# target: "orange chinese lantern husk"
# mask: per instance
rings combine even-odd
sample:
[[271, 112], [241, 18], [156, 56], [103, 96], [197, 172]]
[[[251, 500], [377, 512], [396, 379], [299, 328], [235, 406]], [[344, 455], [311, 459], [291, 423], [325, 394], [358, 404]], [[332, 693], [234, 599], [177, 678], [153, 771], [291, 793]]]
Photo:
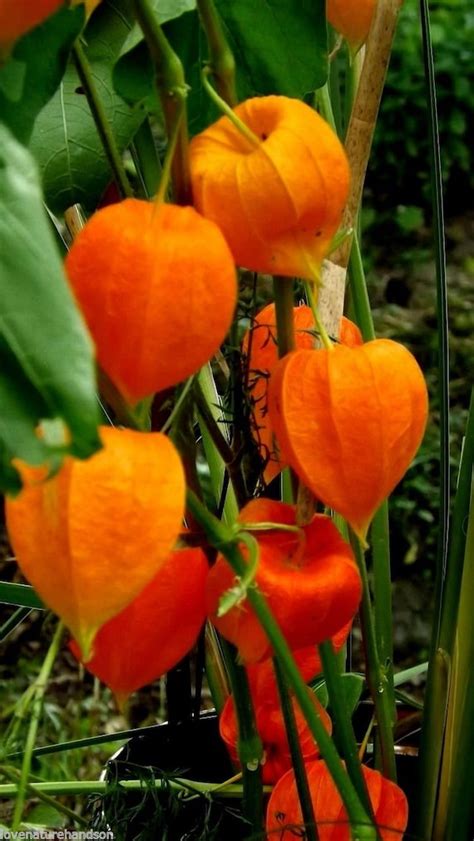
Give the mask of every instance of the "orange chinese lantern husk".
[[[265, 784], [273, 784], [291, 768], [292, 762], [283, 715], [277, 699], [275, 704], [255, 704], [256, 727], [262, 741], [265, 758], [262, 769], [262, 779]], [[238, 724], [231, 695], [226, 702], [219, 719], [219, 732], [229, 751], [232, 760], [238, 763]], [[317, 746], [306, 722], [298, 706], [292, 701], [298, 738], [302, 755], [306, 761], [317, 758], [319, 754]], [[329, 716], [309, 687], [308, 694], [328, 733], [332, 733], [332, 723]]]
[[153, 577], [166, 560], [179, 532], [184, 511], [185, 479], [180, 459], [171, 441], [160, 433], [140, 433], [129, 430], [102, 427], [100, 433], [104, 448], [86, 461], [67, 459], [59, 473], [46, 482], [38, 483], [38, 472], [30, 468], [21, 468], [26, 485], [17, 498], [7, 500], [6, 507], [8, 533], [20, 568], [43, 600], [64, 622], [80, 645], [84, 659], [88, 659], [94, 637], [100, 627], [129, 604]]
[[[278, 360], [278, 351], [275, 306], [272, 302], [264, 308], [257, 315], [253, 326], [244, 337], [242, 348], [247, 358], [246, 366], [248, 373], [248, 391], [252, 406], [252, 414], [251, 419], [253, 436], [258, 445], [260, 456], [265, 465], [263, 475], [267, 484], [273, 480], [286, 465], [280, 460], [277, 446], [268, 412], [268, 385], [269, 377]], [[316, 335], [313, 312], [309, 306], [299, 306], [294, 308], [295, 345], [297, 349], [314, 348]], [[364, 343], [358, 327], [352, 321], [342, 316], [339, 341], [348, 346], [356, 346]]]
[[66, 0], [1, 0], [0, 5], [0, 49], [7, 47], [24, 34], [38, 25], [62, 6]]
[[245, 138], [227, 117], [222, 118], [191, 141], [190, 160], [194, 201], [198, 210], [219, 225], [231, 249], [236, 263], [254, 271], [291, 276], [315, 278], [332, 239], [340, 224], [349, 186], [349, 169], [343, 148], [335, 133], [315, 111], [300, 101], [281, 96], [270, 96], [250, 99], [234, 108], [235, 113], [262, 142], [257, 147]]
[[235, 267], [228, 246], [216, 225], [200, 216], [193, 208], [164, 204], [158, 207], [146, 201], [128, 199], [120, 203], [106, 207], [95, 213], [77, 237], [65, 262], [68, 277], [96, 344], [100, 365], [131, 403], [176, 384], [197, 371], [218, 349], [229, 329], [235, 308], [237, 291]]
[[373, 341], [356, 348], [349, 348], [339, 345], [330, 350], [293, 352], [278, 363], [271, 377], [268, 402], [270, 419], [283, 457], [318, 499], [344, 517], [363, 540], [374, 513], [404, 475], [420, 445], [426, 425], [428, 409], [427, 389], [422, 373], [415, 359], [407, 349], [394, 341], [382, 339]]
[[[106, 684], [122, 703], [134, 691], [155, 680], [179, 662], [194, 645], [205, 618], [205, 589], [208, 567], [204, 553], [198, 548], [188, 548], [171, 552], [153, 579], [127, 607], [101, 627], [94, 640], [93, 657], [86, 663], [86, 668]], [[73, 640], [70, 646], [76, 658], [80, 658], [79, 645]]]
[[[274, 530], [258, 534], [260, 554], [256, 580], [267, 600], [291, 648], [299, 649], [332, 637], [354, 616], [359, 604], [361, 593], [360, 579], [351, 550], [328, 517], [317, 514], [308, 526], [303, 527], [298, 534]], [[223, 636], [237, 646], [241, 660], [246, 664], [256, 663], [272, 655], [272, 649], [255, 615], [246, 600], [231, 609], [220, 618], [217, 614], [220, 597], [234, 585], [234, 574], [222, 555], [209, 573], [207, 588], [207, 605], [209, 617]], [[291, 506], [270, 500], [259, 499], [249, 503], [241, 513], [241, 522], [276, 522], [294, 525], [296, 520], [295, 509]]]
[[358, 0], [352, 3], [345, 0], [327, 0], [327, 8], [326, 6], [327, 17], [332, 26], [346, 39], [353, 50], [357, 50], [367, 39], [375, 10], [376, 0]]
[[[323, 760], [306, 763], [307, 776], [317, 827], [319, 841], [350, 841], [351, 837], [350, 825], [338, 791]], [[408, 820], [408, 804], [404, 793], [396, 784], [384, 778], [379, 772], [363, 766], [362, 768], [381, 841], [402, 841]], [[295, 833], [303, 828], [303, 821], [296, 786], [294, 772], [290, 769], [277, 783], [271, 795], [267, 809], [266, 829], [270, 837], [278, 837], [279, 841], [291, 841]]]

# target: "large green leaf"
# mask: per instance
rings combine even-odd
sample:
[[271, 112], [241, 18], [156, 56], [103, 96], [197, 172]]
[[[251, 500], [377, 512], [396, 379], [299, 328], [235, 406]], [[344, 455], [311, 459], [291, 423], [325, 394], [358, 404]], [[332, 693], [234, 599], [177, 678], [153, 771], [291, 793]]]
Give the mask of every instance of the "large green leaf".
[[[37, 169], [28, 151], [17, 142], [8, 129], [0, 124], [0, 285], [2, 301], [0, 317], [0, 485], [3, 490], [18, 490], [19, 479], [10, 461], [16, 457], [35, 464], [48, 460], [52, 470], [57, 465], [59, 456], [67, 452], [85, 458], [100, 446], [97, 430], [99, 415], [96, 393], [93, 347], [64, 276], [62, 265], [44, 209]], [[43, 439], [37, 437], [38, 422], [55, 419], [57, 424], [46, 424]], [[68, 427], [65, 439], [54, 434], [61, 421]]]
[[[323, 85], [327, 77], [327, 37], [324, 0], [299, 3], [296, 10], [294, 0], [266, 0], [260, 3], [253, 0], [216, 0], [226, 34], [237, 63], [237, 88], [241, 100], [254, 95], [280, 94], [299, 98]], [[219, 114], [202, 88], [200, 76], [202, 66], [207, 56], [207, 47], [196, 12], [188, 12], [166, 23], [164, 27], [165, 33], [184, 64], [186, 80], [190, 88], [188, 99], [188, 113], [190, 133], [195, 134], [215, 119]], [[130, 42], [126, 41], [114, 72], [114, 83], [118, 92], [130, 101], [143, 103], [153, 90], [154, 80], [153, 66], [143, 42]]]
[[[85, 96], [74, 66], [70, 63], [59, 89], [38, 117], [29, 147], [40, 166], [47, 203], [54, 212], [61, 213], [77, 201], [89, 210], [94, 209], [112, 176], [108, 162]], [[142, 106], [130, 107], [114, 90], [112, 84], [112, 68], [132, 27], [128, 0], [109, 0], [97, 8], [85, 32], [85, 52], [90, 63], [95, 84], [104, 107], [107, 120], [112, 128], [118, 147], [122, 151], [128, 146], [144, 118], [145, 112]]]
[[54, 15], [26, 35], [17, 42], [10, 58], [0, 70], [0, 113], [3, 122], [7, 124], [20, 142], [27, 144], [30, 138], [37, 115], [57, 90], [65, 71], [69, 54], [73, 44], [83, 27], [85, 17], [84, 6], [80, 5], [74, 9], [62, 8]]

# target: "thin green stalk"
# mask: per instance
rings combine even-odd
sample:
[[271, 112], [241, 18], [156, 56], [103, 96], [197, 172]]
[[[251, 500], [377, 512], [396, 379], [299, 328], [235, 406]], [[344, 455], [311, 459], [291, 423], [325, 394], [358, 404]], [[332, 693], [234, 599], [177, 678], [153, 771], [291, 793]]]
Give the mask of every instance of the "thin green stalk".
[[277, 330], [278, 346], [278, 354], [280, 359], [295, 348], [294, 313], [294, 283], [293, 279], [285, 277], [275, 276], [273, 281]]
[[474, 693], [472, 683], [472, 664], [474, 656], [474, 600], [473, 596], [474, 566], [474, 471], [471, 476], [471, 500], [465, 548], [465, 556], [454, 650], [453, 673], [450, 687], [449, 706], [440, 790], [435, 826], [434, 841], [457, 841], [471, 836], [474, 824], [474, 781], [472, 773], [472, 757], [474, 749]]
[[0, 642], [4, 642], [10, 633], [14, 631], [31, 613], [31, 609], [29, 608], [19, 607], [0, 627]]
[[252, 832], [257, 833], [261, 832], [263, 825], [263, 794], [261, 764], [263, 756], [263, 746], [257, 730], [247, 674], [245, 668], [237, 663], [236, 654], [236, 649], [223, 641], [225, 660], [231, 685], [233, 702], [238, 724], [238, 733], [237, 750], [242, 771], [243, 793], [243, 814]]
[[[327, 732], [307, 692], [307, 687], [303, 680], [285, 639], [281, 632], [265, 599], [255, 586], [248, 589], [247, 598], [273, 648], [311, 731], [318, 745], [322, 757], [326, 762], [330, 773], [345, 805], [353, 831], [354, 841], [375, 841], [376, 833], [345, 770], [342, 765], [334, 744]], [[242, 577], [246, 571], [246, 563], [235, 541], [235, 533], [210, 514], [195, 495], [188, 490], [187, 503], [193, 514], [204, 530], [210, 543], [222, 552], [237, 576]]]
[[320, 317], [320, 316], [314, 292], [313, 284], [310, 282], [305, 282], [305, 289], [309, 304], [311, 308], [315, 323], [315, 327], [322, 345], [327, 350], [333, 350], [333, 343], [330, 338]]
[[[173, 137], [173, 130], [177, 123], [178, 115], [182, 113], [187, 94], [187, 87], [182, 63], [164, 35], [153, 7], [151, 0], [132, 0], [137, 20], [144, 34], [155, 68], [157, 86], [164, 114], [168, 137]], [[188, 141], [187, 122], [185, 117], [181, 120], [172, 167], [173, 190], [175, 201], [180, 204], [192, 204], [192, 195], [188, 156]]]
[[[164, 780], [156, 779], [152, 783], [148, 783], [158, 790], [162, 788], [185, 792], [196, 792], [207, 796], [210, 795], [241, 800], [243, 791], [242, 785], [200, 782], [179, 778], [172, 779], [168, 777]], [[40, 792], [58, 796], [82, 795], [87, 796], [96, 794], [103, 795], [110, 791], [110, 783], [103, 781], [56, 781], [52, 782], [30, 783], [31, 791]], [[121, 780], [119, 786], [122, 790], [143, 792], [144, 785], [143, 780]], [[16, 797], [19, 788], [18, 784], [0, 784], [0, 799]], [[264, 786], [264, 794], [271, 794], [271, 786]]]
[[214, 89], [210, 83], [208, 78], [211, 72], [210, 67], [205, 67], [202, 72], [202, 79], [203, 85], [208, 95], [224, 115], [228, 117], [234, 126], [247, 141], [252, 148], [259, 148], [262, 142], [260, 138], [239, 118], [235, 112], [226, 102]]
[[375, 633], [375, 625], [372, 610], [367, 569], [363, 549], [357, 536], [350, 530], [351, 545], [357, 562], [362, 582], [362, 600], [360, 610], [360, 615], [364, 648], [366, 656], [366, 663], [367, 679], [376, 713], [382, 758], [383, 774], [389, 779], [396, 781], [396, 770], [392, 718], [393, 705], [391, 693], [389, 689], [389, 673], [385, 664], [381, 662], [379, 655]]
[[340, 676], [336, 657], [331, 640], [326, 640], [318, 646], [329, 697], [329, 704], [348, 772], [352, 782], [361, 802], [369, 815], [373, 818], [373, 813], [358, 753], [358, 747], [346, 705], [345, 698], [340, 682]]
[[354, 236], [349, 264], [349, 269], [350, 285], [352, 296], [352, 302], [355, 313], [356, 321], [363, 335], [364, 341], [371, 341], [376, 337], [365, 275], [360, 248], [359, 239]]
[[301, 749], [293, 706], [286, 679], [278, 659], [274, 659], [273, 663], [279, 695], [290, 751], [295, 779], [305, 830], [305, 838], [309, 841], [318, 841], [319, 835], [304, 762]]
[[218, 93], [225, 102], [233, 108], [238, 102], [235, 85], [235, 60], [224, 33], [219, 15], [212, 0], [197, 0], [197, 5], [201, 21], [208, 43], [210, 68], [214, 77]]
[[81, 43], [77, 40], [72, 51], [74, 62], [101, 140], [115, 180], [120, 192], [123, 197], [133, 197], [133, 191], [127, 176], [120, 152], [117, 146], [115, 137], [108, 121], [104, 107], [97, 90], [89, 62]]
[[30, 772], [32, 756], [43, 705], [43, 699], [47, 686], [47, 682], [54, 664], [60, 646], [64, 628], [61, 622], [59, 622], [35, 684], [34, 696], [32, 704], [32, 711], [24, 751], [20, 779], [18, 786], [12, 825], [12, 829], [16, 832], [21, 822], [27, 792], [28, 780]]
[[[90, 821], [84, 818], [66, 805], [44, 792], [35, 789], [33, 783], [27, 783], [26, 788], [27, 793], [33, 797], [38, 799], [42, 802], [68, 817], [75, 823], [87, 828]], [[6, 777], [16, 781], [21, 776], [21, 772], [15, 768], [1, 765], [0, 770]]]
[[[449, 333], [444, 225], [442, 170], [441, 163], [433, 50], [431, 36], [428, 0], [420, 0], [420, 9], [428, 116], [430, 147], [430, 174], [432, 197], [436, 276], [436, 291], [438, 346], [438, 388], [440, 423], [440, 475], [437, 562], [434, 621], [429, 670], [426, 690], [420, 753], [420, 797], [418, 804], [417, 828], [420, 834], [431, 837], [436, 808], [445, 721], [446, 698], [435, 698], [433, 688], [443, 684], [445, 664], [447, 658], [449, 668], [450, 653], [441, 646], [440, 634], [442, 619], [445, 580], [448, 561], [449, 529], [450, 473], [449, 401]], [[436, 710], [433, 704], [442, 702], [442, 710]]]
[[328, 84], [326, 83], [315, 92], [315, 100], [319, 110], [324, 119], [337, 134], [337, 129], [336, 122], [334, 117]]
[[149, 199], [155, 195], [157, 189], [160, 181], [162, 169], [150, 123], [149, 118], [146, 118], [141, 125], [134, 137], [131, 150], [137, 171], [141, 178], [143, 184], [145, 196]]

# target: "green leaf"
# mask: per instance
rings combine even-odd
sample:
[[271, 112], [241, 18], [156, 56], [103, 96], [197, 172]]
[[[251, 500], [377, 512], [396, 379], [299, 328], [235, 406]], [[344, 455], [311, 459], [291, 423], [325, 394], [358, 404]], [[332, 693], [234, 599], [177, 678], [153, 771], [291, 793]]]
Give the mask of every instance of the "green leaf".
[[[16, 141], [8, 130], [0, 124], [0, 285], [2, 292], [2, 309], [0, 317], [0, 397], [2, 408], [0, 419], [0, 486], [5, 490], [18, 491], [19, 479], [11, 464], [12, 458], [20, 458], [34, 464], [49, 461], [50, 470], [58, 466], [58, 456], [69, 452], [79, 457], [87, 457], [100, 446], [97, 428], [99, 415], [96, 394], [93, 347], [64, 276], [62, 265], [43, 206], [41, 190], [35, 165], [27, 150]], [[65, 424], [68, 438], [59, 446], [48, 426], [48, 434], [41, 439], [37, 437], [37, 424], [48, 418], [58, 418]]]
[[[74, 66], [70, 62], [58, 91], [38, 116], [30, 144], [30, 149], [40, 166], [47, 203], [53, 212], [60, 214], [68, 207], [79, 201], [89, 211], [95, 209], [107, 185], [112, 179], [112, 174], [96, 127]], [[95, 83], [106, 113], [107, 119], [113, 130], [118, 147], [122, 151], [127, 148], [146, 115], [142, 106], [131, 107], [115, 92], [112, 83], [112, 72], [114, 64], [132, 27], [128, 0], [109, 0], [98, 7], [85, 32], [85, 52], [90, 63]]]
[[[185, 13], [196, 9], [196, 0], [152, 0], [151, 4], [154, 10], [158, 22], [162, 25], [169, 21], [179, 17]], [[136, 47], [136, 45], [144, 41], [144, 35], [139, 25], [135, 23], [132, 28], [122, 48], [122, 55], [128, 52]]]
[[34, 590], [30, 585], [26, 585], [0, 581], [0, 604], [7, 604], [21, 607], [41, 609], [44, 610], [45, 606]]
[[296, 10], [294, 0], [266, 0], [260, 3], [253, 0], [240, 0], [232, 3], [227, 0], [216, 0], [216, 5], [223, 21], [229, 43], [240, 71], [252, 95], [280, 94], [300, 98], [323, 85], [327, 78], [327, 36], [324, 0], [313, 0], [299, 3]]
[[20, 142], [27, 144], [30, 138], [37, 115], [52, 97], [60, 83], [65, 71], [69, 54], [73, 44], [83, 27], [85, 18], [84, 5], [71, 9], [63, 7], [54, 15], [19, 40], [15, 45], [12, 55], [0, 70], [0, 113], [2, 118]]
[[39, 803], [32, 808], [28, 813], [28, 822], [27, 826], [31, 829], [44, 830], [45, 827], [64, 827], [66, 824], [66, 816], [49, 804]]
[[[325, 83], [327, 76], [327, 37], [324, 2], [302, 3], [296, 15], [293, 0], [267, 0], [263, 3], [247, 0], [231, 3], [226, 0], [217, 0], [216, 5], [221, 16], [225, 32], [237, 63], [237, 86], [240, 101], [254, 95], [280, 94], [300, 98]], [[220, 114], [203, 89], [201, 82], [201, 70], [207, 58], [206, 40], [196, 12], [188, 12], [166, 23], [164, 27], [165, 34], [183, 63], [187, 83], [190, 87], [188, 98], [188, 118], [190, 135], [196, 134], [216, 119]], [[142, 102], [153, 93], [154, 70], [144, 43], [135, 43], [132, 50], [127, 42], [115, 67], [114, 82], [117, 92], [131, 102]]]

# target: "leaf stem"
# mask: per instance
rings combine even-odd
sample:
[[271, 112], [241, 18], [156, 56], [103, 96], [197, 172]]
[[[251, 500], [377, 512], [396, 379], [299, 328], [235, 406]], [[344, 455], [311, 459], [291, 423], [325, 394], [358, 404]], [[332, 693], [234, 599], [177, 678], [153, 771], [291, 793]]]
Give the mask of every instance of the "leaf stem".
[[262, 142], [260, 138], [237, 116], [235, 112], [219, 95], [214, 89], [210, 83], [208, 78], [212, 70], [208, 67], [202, 69], [202, 79], [203, 85], [207, 93], [212, 100], [223, 114], [228, 117], [234, 126], [238, 131], [249, 143], [252, 147], [257, 148], [261, 147]]
[[127, 176], [120, 152], [117, 146], [114, 134], [108, 121], [103, 104], [98, 94], [90, 65], [79, 38], [73, 47], [72, 54], [76, 69], [83, 88], [98, 132], [117, 185], [123, 197], [133, 197], [133, 191]]
[[32, 703], [32, 709], [22, 762], [21, 774], [18, 786], [12, 825], [13, 831], [17, 831], [21, 821], [26, 797], [32, 757], [43, 704], [43, 699], [47, 686], [47, 682], [54, 664], [61, 643], [64, 627], [60, 621], [57, 626], [52, 640], [34, 687], [34, 695]]
[[220, 96], [229, 106], [234, 107], [237, 103], [237, 97], [235, 85], [235, 59], [225, 36], [219, 15], [212, 0], [197, 0], [197, 5], [201, 21], [208, 43], [210, 67], [212, 73], [215, 78], [217, 90]]
[[[178, 117], [183, 112], [187, 95], [187, 87], [182, 63], [165, 36], [156, 16], [151, 0], [132, 0], [136, 18], [143, 32], [155, 67], [157, 87], [163, 110], [168, 138], [172, 138]], [[188, 157], [188, 139], [187, 122], [184, 117], [180, 122], [172, 168], [172, 175], [174, 198], [177, 204], [192, 204], [192, 195]]]

